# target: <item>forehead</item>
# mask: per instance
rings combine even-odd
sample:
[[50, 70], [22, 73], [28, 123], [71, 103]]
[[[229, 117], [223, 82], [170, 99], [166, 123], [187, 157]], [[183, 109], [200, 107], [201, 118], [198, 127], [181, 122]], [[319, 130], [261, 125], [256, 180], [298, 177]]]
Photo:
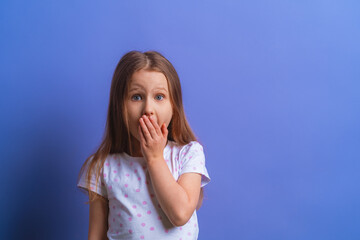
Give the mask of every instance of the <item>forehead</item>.
[[138, 70], [140, 71], [135, 72], [132, 76], [129, 83], [129, 91], [133, 88], [139, 88], [144, 89], [151, 90], [155, 88], [164, 88], [168, 91], [168, 83], [166, 78], [164, 74], [160, 72], [154, 71], [142, 70]]

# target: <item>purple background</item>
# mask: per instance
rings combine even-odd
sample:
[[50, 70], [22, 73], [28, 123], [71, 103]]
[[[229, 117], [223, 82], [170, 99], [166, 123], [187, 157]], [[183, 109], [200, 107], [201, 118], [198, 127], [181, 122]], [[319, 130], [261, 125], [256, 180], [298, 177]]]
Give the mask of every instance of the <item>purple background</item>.
[[1, 165], [0, 239], [87, 239], [88, 227], [88, 206], [83, 203], [88, 199], [76, 187], [77, 175], [84, 160], [99, 144], [104, 130], [111, 78], [117, 62], [124, 53], [131, 50], [156, 50], [164, 54], [173, 64], [180, 75], [186, 115], [195, 133], [204, 146], [211, 182], [206, 186], [204, 203], [198, 214], [201, 240], [238, 239], [253, 240], [360, 239], [360, 5], [358, 1], [150, 1], [12, 1], [0, 2], [0, 49]]

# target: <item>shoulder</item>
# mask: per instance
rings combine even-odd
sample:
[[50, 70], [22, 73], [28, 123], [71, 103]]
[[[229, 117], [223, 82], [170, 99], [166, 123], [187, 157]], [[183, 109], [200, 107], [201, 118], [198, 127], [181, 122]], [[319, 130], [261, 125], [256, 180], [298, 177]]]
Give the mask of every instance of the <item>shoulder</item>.
[[87, 168], [91, 165], [93, 169], [96, 173], [99, 168], [101, 172], [108, 170], [112, 165], [116, 164], [117, 155], [115, 154], [108, 154], [105, 159], [99, 159], [101, 158], [96, 159], [92, 156], [88, 163], [86, 167]]
[[197, 141], [191, 141], [188, 143], [184, 145], [181, 145], [177, 143], [174, 141], [169, 140], [168, 142], [167, 149], [171, 151], [177, 150], [178, 152], [182, 152], [195, 149], [199, 149], [203, 150], [203, 146]]
[[192, 141], [186, 144], [182, 145], [179, 144], [174, 141], [169, 141], [169, 142], [166, 147], [165, 154], [165, 156], [168, 156], [168, 158], [174, 158], [174, 160], [182, 162], [183, 161], [189, 160], [194, 157], [197, 156], [204, 158], [204, 152], [202, 144], [197, 141]]
[[180, 145], [174, 142], [170, 143], [173, 144], [170, 146], [171, 150], [177, 157], [177, 159], [185, 159], [185, 158], [197, 155], [203, 155], [204, 153], [203, 147], [202, 144], [197, 141], [192, 141], [184, 145]]
[[182, 146], [180, 152], [181, 155], [185, 155], [189, 153], [192, 153], [203, 152], [203, 148], [202, 144], [201, 144], [197, 141], [192, 141], [187, 144]]

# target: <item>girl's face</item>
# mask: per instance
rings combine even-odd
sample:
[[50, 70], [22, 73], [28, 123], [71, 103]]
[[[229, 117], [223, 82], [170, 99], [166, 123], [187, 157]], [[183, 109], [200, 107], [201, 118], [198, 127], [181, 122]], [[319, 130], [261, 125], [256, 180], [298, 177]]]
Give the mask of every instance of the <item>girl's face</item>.
[[150, 71], [141, 69], [133, 74], [130, 81], [126, 99], [125, 101], [129, 122], [129, 130], [132, 136], [136, 138], [140, 143], [140, 136], [138, 132], [139, 120], [142, 115], [154, 116], [154, 119], [160, 127], [164, 122], [167, 128], [172, 118], [173, 111], [170, 99], [167, 79], [163, 73], [155, 71]]

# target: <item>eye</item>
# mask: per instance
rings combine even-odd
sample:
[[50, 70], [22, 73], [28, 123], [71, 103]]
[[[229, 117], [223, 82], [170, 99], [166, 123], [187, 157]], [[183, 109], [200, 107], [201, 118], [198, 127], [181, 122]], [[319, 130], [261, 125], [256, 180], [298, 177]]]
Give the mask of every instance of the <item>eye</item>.
[[134, 94], [136, 95], [133, 95], [131, 99], [136, 101], [139, 100], [141, 99], [134, 99], [134, 97], [140, 97], [140, 95], [138, 94]]
[[[164, 97], [163, 95], [158, 95], [156, 96], [157, 100], [162, 100]], [[159, 98], [160, 96], [160, 99]]]

